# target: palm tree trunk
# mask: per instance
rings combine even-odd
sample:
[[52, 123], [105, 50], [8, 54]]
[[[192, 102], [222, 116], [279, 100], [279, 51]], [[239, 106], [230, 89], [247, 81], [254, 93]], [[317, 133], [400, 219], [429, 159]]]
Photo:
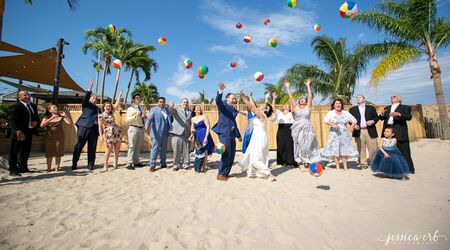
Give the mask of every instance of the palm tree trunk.
[[125, 100], [124, 102], [126, 105], [127, 101], [127, 100], [129, 92], [131, 85], [132, 80], [134, 73], [135, 70], [133, 68], [130, 75], [130, 79], [127, 87], [126, 95], [125, 96]]
[[104, 70], [102, 78], [102, 84], [101, 97], [100, 102], [102, 105], [104, 98], [104, 91], [105, 79], [107, 71], [107, 67], [109, 64], [109, 58], [105, 58]]
[[113, 100], [113, 103], [116, 97], [116, 94], [119, 82], [120, 75], [121, 69], [120, 67], [117, 72], [116, 79], [116, 81], [114, 90], [112, 102]]
[[441, 77], [441, 72], [440, 67], [435, 54], [433, 53], [429, 58], [429, 63], [435, 90], [435, 94], [438, 108], [439, 118], [441, 123], [442, 135], [441, 139], [446, 140], [450, 140], [450, 128], [449, 124], [448, 111], [442, 86]]
[[5, 8], [5, 0], [0, 0], [0, 42], [2, 39], [2, 34], [3, 20], [3, 16]]

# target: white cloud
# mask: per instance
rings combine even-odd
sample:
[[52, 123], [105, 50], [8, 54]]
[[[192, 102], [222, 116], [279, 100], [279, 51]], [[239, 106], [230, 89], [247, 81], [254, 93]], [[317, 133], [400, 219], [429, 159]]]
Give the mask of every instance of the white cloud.
[[171, 81], [175, 83], [175, 85], [180, 86], [180, 87], [189, 85], [193, 83], [194, 74], [192, 70], [193, 69], [186, 69], [182, 66], [182, 62], [188, 57], [182, 56], [180, 56], [180, 62], [177, 67], [177, 71], [172, 74]]
[[166, 93], [172, 96], [177, 97], [180, 99], [184, 98], [188, 98], [190, 100], [194, 98], [197, 98], [199, 94], [197, 93], [199, 92], [189, 91], [179, 87], [173, 86], [166, 88]]
[[[410, 104], [415, 104], [419, 103], [424, 104], [436, 103], [433, 81], [430, 78], [431, 75], [428, 62], [425, 57], [420, 60], [406, 65], [388, 75], [386, 79], [380, 82], [377, 88], [373, 88], [368, 83], [371, 75], [366, 75], [360, 78], [357, 86], [355, 90], [355, 95], [361, 93], [365, 95], [367, 99], [375, 103], [384, 104], [389, 103], [389, 97], [396, 94], [402, 96], [405, 103]], [[450, 100], [450, 71], [450, 54], [444, 53], [438, 58], [438, 60], [442, 70], [441, 77], [442, 84], [447, 101]]]
[[[214, 45], [209, 49], [213, 52], [236, 53], [254, 56], [263, 56], [277, 54], [280, 52], [276, 49], [269, 49], [267, 44], [269, 39], [273, 38], [277, 39], [280, 47], [287, 46], [301, 41], [313, 35], [312, 29], [314, 17], [314, 13], [298, 9], [294, 9], [284, 8], [275, 12], [264, 12], [255, 8], [250, 9], [239, 6], [238, 7], [230, 5], [220, 0], [209, 0], [202, 10], [203, 12], [201, 19], [202, 20], [232, 39], [227, 45]], [[252, 37], [252, 42], [249, 44], [244, 43], [243, 37], [248, 34]], [[268, 17], [271, 21], [269, 25], [263, 25], [263, 17]], [[243, 24], [243, 29], [237, 29], [235, 26], [238, 21]]]

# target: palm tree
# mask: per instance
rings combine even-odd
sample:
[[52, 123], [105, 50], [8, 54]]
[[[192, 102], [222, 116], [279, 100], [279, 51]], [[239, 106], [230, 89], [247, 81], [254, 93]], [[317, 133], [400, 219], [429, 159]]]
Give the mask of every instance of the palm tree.
[[125, 102], [126, 104], [133, 76], [137, 77], [136, 78], [136, 82], [139, 83], [140, 81], [140, 75], [139, 73], [141, 69], [144, 72], [145, 76], [144, 81], [147, 81], [151, 79], [151, 70], [153, 69], [154, 72], [156, 72], [158, 68], [158, 64], [154, 60], [150, 58], [146, 52], [142, 51], [140, 51], [136, 56], [130, 59], [126, 66], [127, 68], [131, 68], [131, 72], [125, 96]]
[[286, 81], [290, 81], [301, 93], [305, 93], [305, 88], [303, 83], [307, 78], [311, 79], [311, 86], [314, 93], [318, 93], [324, 98], [342, 98], [345, 103], [350, 103], [358, 77], [365, 71], [370, 58], [377, 54], [378, 51], [370, 45], [361, 44], [357, 44], [350, 53], [348, 49], [344, 38], [340, 38], [336, 41], [326, 36], [316, 36], [311, 43], [315, 53], [325, 66], [325, 70], [320, 69], [315, 65], [295, 64], [289, 68], [281, 79], [278, 85], [282, 84]]
[[200, 91], [202, 92], [198, 92], [198, 97], [191, 100], [192, 103], [195, 104], [200, 104], [202, 103], [207, 104], [211, 104], [214, 100], [214, 98], [211, 98], [211, 100], [207, 100], [209, 99], [207, 98], [204, 90]]
[[152, 83], [147, 84], [143, 83], [137, 83], [132, 93], [139, 93], [144, 104], [149, 105], [158, 101], [159, 95], [158, 89], [157, 86]]
[[[277, 103], [280, 104], [288, 104], [289, 102], [289, 97], [284, 88], [284, 81], [279, 81], [278, 84], [265, 83], [265, 92], [272, 93], [274, 92], [277, 93], [278, 97], [277, 99], [279, 99]], [[299, 91], [294, 91], [293, 96], [297, 98], [303, 95], [304, 94], [302, 90], [297, 90]]]
[[99, 52], [104, 63], [103, 69], [104, 69], [102, 80], [102, 92], [100, 102], [103, 103], [104, 95], [104, 87], [106, 74], [110, 72], [110, 66], [112, 53], [114, 53], [114, 50], [117, 46], [117, 42], [121, 40], [122, 35], [126, 35], [130, 38], [131, 34], [129, 30], [121, 28], [117, 29], [116, 32], [111, 33], [108, 29], [102, 27], [98, 27], [98, 28], [85, 31], [85, 44], [82, 45], [82, 51], [85, 55], [89, 49], [95, 57]]
[[429, 63], [430, 70], [434, 85], [435, 92], [440, 120], [442, 124], [442, 139], [446, 140], [450, 140], [450, 128], [447, 108], [441, 80], [441, 70], [437, 58], [437, 52], [440, 47], [446, 47], [450, 41], [450, 23], [441, 17], [437, 17], [437, 0], [404, 0], [399, 2], [389, 1], [384, 1], [378, 4], [376, 9], [360, 13], [352, 20], [357, 22], [366, 24], [375, 30], [383, 32], [391, 36], [393, 40], [383, 42], [376, 45], [388, 48], [383, 51], [383, 57], [379, 62], [371, 73], [371, 78], [370, 82], [375, 86], [391, 72], [399, 68], [405, 64], [419, 59], [421, 54], [425, 54]]
[[[143, 44], [135, 43], [130, 39], [126, 39], [122, 37], [117, 37], [116, 45], [113, 49], [111, 53], [114, 57], [122, 61], [123, 65], [130, 65], [126, 68], [130, 68], [131, 65], [128, 64], [132, 63], [135, 64], [141, 62], [147, 63], [148, 67], [152, 66], [149, 58], [147, 53], [156, 49], [152, 46], [144, 45]], [[118, 68], [115, 86], [113, 94], [113, 99], [115, 99], [119, 82], [120, 73], [122, 69]], [[148, 74], [148, 80], [150, 77], [150, 73], [148, 69], [148, 72], [143, 72]], [[154, 60], [152, 64], [155, 64]]]

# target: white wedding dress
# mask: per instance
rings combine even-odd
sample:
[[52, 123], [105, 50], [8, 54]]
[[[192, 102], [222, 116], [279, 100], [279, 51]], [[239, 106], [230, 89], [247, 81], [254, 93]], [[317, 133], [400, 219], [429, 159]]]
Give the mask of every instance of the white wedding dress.
[[267, 176], [271, 174], [269, 167], [269, 149], [267, 131], [266, 132], [267, 124], [267, 117], [265, 117], [264, 122], [261, 122], [259, 118], [255, 117], [256, 118], [251, 120], [253, 124], [253, 131], [251, 139], [246, 151], [242, 159], [239, 163], [243, 171], [247, 171], [247, 176], [249, 177], [253, 176], [254, 170], [256, 170], [256, 176]]

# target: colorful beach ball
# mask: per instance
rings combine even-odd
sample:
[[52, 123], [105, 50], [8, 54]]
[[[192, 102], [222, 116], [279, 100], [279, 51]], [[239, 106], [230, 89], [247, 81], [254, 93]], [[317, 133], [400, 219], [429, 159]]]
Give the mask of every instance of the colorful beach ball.
[[225, 151], [225, 145], [221, 143], [217, 143], [219, 144], [215, 145], [215, 153], [219, 154], [223, 154]]
[[272, 38], [272, 39], [269, 40], [268, 45], [270, 48], [276, 48], [278, 43], [277, 39]]
[[121, 60], [117, 59], [115, 59], [114, 61], [113, 59], [112, 65], [114, 68], [119, 69], [122, 67], [122, 63]]
[[264, 78], [264, 76], [262, 72], [256, 72], [254, 75], [255, 80], [258, 81], [262, 81]]
[[98, 71], [102, 70], [102, 66], [98, 63], [94, 63], [93, 67]]
[[321, 164], [319, 163], [311, 163], [309, 167], [309, 173], [314, 176], [317, 177], [321, 176], [323, 173], [323, 168]]
[[208, 72], [208, 67], [204, 65], [203, 65], [199, 67], [198, 70], [198, 74], [201, 75], [206, 75]]
[[245, 37], [244, 35], [244, 40], [246, 43], [250, 43], [251, 41], [251, 36], [250, 35], [246, 35]]
[[116, 30], [115, 26], [113, 24], [109, 24], [108, 27], [108, 29], [110, 33], [114, 33]]
[[235, 61], [232, 61], [230, 64], [231, 67], [234, 68], [238, 65], [237, 64]]
[[317, 24], [315, 24], [313, 28], [315, 30], [313, 31], [319, 32], [321, 28], [321, 26]]
[[263, 25], [268, 25], [270, 22], [271, 21], [267, 18], [265, 18], [263, 23], [265, 24]]
[[158, 43], [161, 45], [165, 45], [167, 41], [165, 37], [161, 37], [158, 39]]
[[183, 64], [184, 68], [189, 69], [193, 66], [193, 62], [189, 59], [185, 59], [183, 62]]
[[358, 10], [357, 4], [355, 2], [347, 1], [342, 4], [339, 9], [340, 15], [341, 17], [346, 18], [352, 18], [357, 14]]
[[236, 24], [236, 28], [239, 29], [241, 29], [243, 27], [242, 22], [241, 24], [240, 22]]
[[293, 8], [295, 8], [297, 3], [297, 1], [295, 0], [288, 0], [287, 3], [288, 7]]

